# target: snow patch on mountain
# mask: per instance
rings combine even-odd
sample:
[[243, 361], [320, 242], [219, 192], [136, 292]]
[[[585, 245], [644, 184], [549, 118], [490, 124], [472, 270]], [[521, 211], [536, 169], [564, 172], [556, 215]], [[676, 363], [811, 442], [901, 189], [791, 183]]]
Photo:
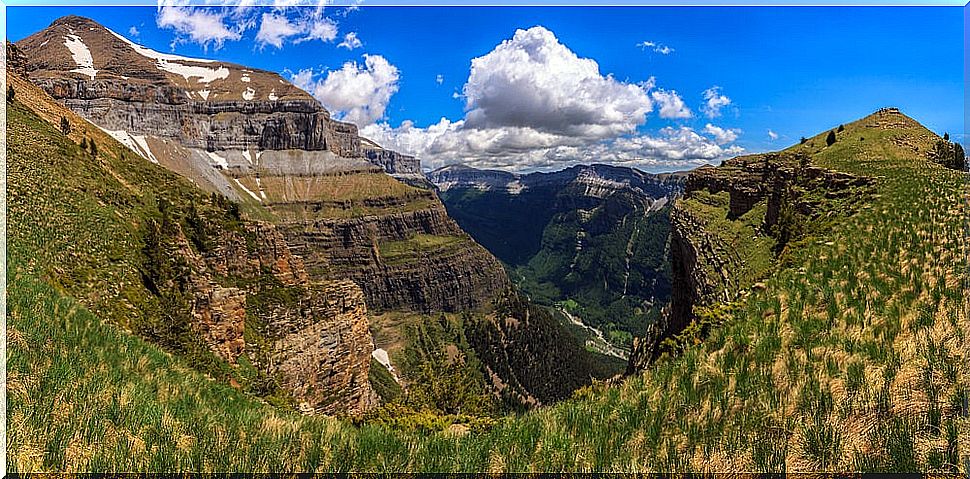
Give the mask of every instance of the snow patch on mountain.
[[230, 73], [229, 69], [223, 66], [216, 68], [188, 65], [184, 63], [214, 63], [216, 60], [192, 58], [158, 52], [135, 43], [109, 29], [105, 30], [124, 42], [142, 56], [155, 60], [157, 68], [183, 77], [187, 81], [191, 78], [199, 78], [197, 83], [209, 83], [216, 80], [228, 78]]
[[70, 51], [74, 61], [80, 67], [70, 71], [89, 76], [93, 80], [99, 70], [94, 68], [93, 57], [90, 50], [84, 42], [74, 33], [64, 37], [64, 44]]
[[227, 159], [214, 152], [206, 152], [209, 157], [212, 161], [210, 164], [224, 170], [228, 170], [229, 166]]

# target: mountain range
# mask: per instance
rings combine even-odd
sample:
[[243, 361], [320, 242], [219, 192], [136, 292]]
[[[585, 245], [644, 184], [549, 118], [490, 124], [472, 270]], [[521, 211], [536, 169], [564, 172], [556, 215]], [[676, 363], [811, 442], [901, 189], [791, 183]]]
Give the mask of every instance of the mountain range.
[[969, 182], [963, 149], [892, 107], [821, 132], [783, 150], [742, 156], [684, 173], [652, 175], [628, 168], [587, 164], [552, 173], [517, 174], [450, 166], [422, 176], [418, 159], [381, 148], [274, 73], [219, 62], [158, 53], [128, 41], [89, 19], [70, 16], [7, 48], [7, 355], [8, 467], [16, 473], [77, 471], [538, 472], [560, 471], [965, 472], [970, 465], [970, 308], [967, 235]]

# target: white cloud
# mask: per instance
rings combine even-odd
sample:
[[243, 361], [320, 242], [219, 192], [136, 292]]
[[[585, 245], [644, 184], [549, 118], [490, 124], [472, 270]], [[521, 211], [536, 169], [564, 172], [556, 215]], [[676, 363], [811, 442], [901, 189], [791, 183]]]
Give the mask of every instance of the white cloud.
[[603, 76], [596, 61], [579, 57], [560, 42], [551, 31], [538, 26], [525, 30], [517, 30], [512, 39], [505, 40], [486, 55], [473, 59], [469, 77], [463, 89], [466, 102], [466, 128], [522, 127], [550, 134], [588, 138], [604, 138], [632, 132], [643, 122], [653, 106], [643, 86], [618, 81], [609, 75]]
[[159, 0], [156, 22], [159, 27], [175, 30], [176, 36], [171, 45], [189, 41], [197, 43], [205, 48], [212, 44], [217, 50], [228, 40], [239, 40], [246, 26], [238, 26], [230, 27], [227, 23], [230, 12], [226, 9], [217, 9], [197, 7], [188, 7], [186, 1], [168, 0]]
[[290, 21], [286, 16], [273, 13], [264, 13], [261, 18], [260, 27], [255, 39], [261, 46], [270, 45], [278, 48], [282, 48], [286, 39], [300, 34], [304, 31], [300, 26]]
[[770, 129], [768, 129], [767, 133], [770, 139], [770, 140], [774, 141], [778, 139], [779, 137], [779, 135], [775, 132]]
[[325, 42], [329, 42], [333, 41], [337, 38], [338, 32], [337, 24], [332, 20], [321, 15], [315, 15], [310, 18], [305, 20], [305, 36], [297, 40], [297, 43], [313, 40], [319, 40]]
[[437, 74], [436, 77], [435, 82], [439, 85], [443, 84], [444, 80], [444, 78], [442, 74]]
[[349, 32], [344, 36], [344, 40], [338, 44], [338, 47], [345, 48], [349, 50], [353, 50], [362, 46], [362, 42], [358, 38], [356, 32]]
[[677, 119], [690, 118], [692, 114], [691, 110], [686, 106], [682, 98], [674, 90], [668, 91], [659, 89], [651, 93], [651, 97], [659, 106], [659, 117], [667, 119]]
[[713, 86], [703, 92], [705, 103], [702, 107], [702, 111], [710, 118], [720, 117], [721, 113], [721, 109], [726, 106], [731, 104], [731, 99], [725, 95], [721, 93], [721, 87], [717, 86]]
[[381, 56], [364, 54], [364, 65], [353, 62], [346, 62], [340, 70], [329, 71], [323, 79], [317, 79], [312, 69], [302, 70], [290, 76], [294, 84], [310, 93], [338, 118], [362, 126], [370, 124], [384, 117], [385, 111], [391, 97], [398, 90], [399, 72], [397, 68]]
[[136, 38], [140, 36], [140, 32], [138, 28], [135, 26], [131, 26], [128, 31], [130, 37]]
[[666, 45], [651, 41], [646, 41], [635, 44], [643, 50], [650, 49], [655, 52], [660, 54], [667, 55], [674, 52], [674, 49]]
[[311, 40], [320, 40], [326, 42], [330, 42], [336, 39], [338, 32], [336, 23], [320, 14], [313, 13], [299, 17], [290, 17], [282, 11], [276, 11], [262, 14], [259, 29], [254, 40], [262, 47], [270, 45], [281, 49], [287, 40], [293, 38], [294, 43], [299, 43]]
[[725, 129], [708, 123], [703, 130], [713, 137], [715, 141], [718, 145], [734, 142], [738, 137], [741, 132], [739, 129]]
[[217, 50], [226, 41], [240, 40], [249, 29], [258, 27], [254, 42], [262, 48], [268, 45], [281, 49], [288, 41], [299, 43], [314, 40], [332, 42], [338, 37], [338, 27], [336, 22], [324, 14], [324, 7], [329, 4], [329, 0], [244, 0], [158, 0], [156, 20], [159, 27], [174, 30], [177, 35], [171, 45], [186, 42], [194, 42], [206, 47], [213, 44]]
[[687, 127], [661, 129], [656, 135], [644, 134], [629, 135], [592, 142], [585, 142], [579, 139], [565, 141], [560, 137], [522, 128], [506, 128], [483, 130], [466, 129], [463, 121], [454, 122], [444, 118], [427, 128], [418, 128], [408, 121], [394, 129], [386, 123], [371, 124], [361, 129], [361, 135], [374, 140], [386, 148], [418, 156], [424, 167], [435, 168], [449, 164], [460, 163], [482, 168], [498, 168], [516, 171], [550, 169], [557, 169], [575, 164], [598, 162], [632, 166], [659, 171], [695, 167], [742, 153], [744, 149], [736, 145], [720, 145]]
[[[388, 148], [418, 156], [426, 167], [433, 168], [459, 162], [473, 166], [517, 170], [556, 169], [573, 164], [597, 162], [621, 164], [655, 170], [689, 168], [741, 153], [742, 148], [703, 135], [688, 127], [664, 128], [653, 134], [640, 133], [639, 127], [645, 124], [656, 102], [663, 118], [686, 118], [692, 114], [675, 91], [654, 90], [654, 78], [638, 84], [620, 81], [601, 73], [595, 60], [579, 57], [559, 41], [552, 32], [542, 27], [533, 28], [519, 31], [485, 55], [472, 60], [468, 79], [461, 92], [453, 95], [465, 102], [465, 118], [455, 121], [445, 118], [427, 127], [418, 127], [408, 120], [395, 128], [384, 122], [363, 125], [361, 134]], [[723, 130], [725, 135], [737, 135], [735, 131]]]

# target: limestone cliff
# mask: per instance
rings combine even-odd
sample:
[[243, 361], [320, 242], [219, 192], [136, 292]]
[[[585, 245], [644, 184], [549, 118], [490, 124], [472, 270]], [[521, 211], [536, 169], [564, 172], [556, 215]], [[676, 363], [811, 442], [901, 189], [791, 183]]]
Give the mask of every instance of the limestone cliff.
[[[192, 186], [189, 182], [149, 162], [131, 161], [132, 152], [12, 71], [6, 78], [16, 93], [8, 134], [10, 157], [8, 165], [9, 212], [12, 223], [22, 226], [10, 235], [30, 272], [56, 285], [104, 319], [197, 362], [192, 365], [214, 364], [211, 357], [196, 350], [196, 343], [229, 366], [208, 367], [205, 372], [258, 394], [280, 390], [307, 412], [360, 414], [377, 400], [367, 381], [372, 347], [363, 292], [352, 281], [313, 279], [274, 225], [243, 220], [236, 205]], [[97, 153], [77, 146], [82, 141], [99, 144]], [[244, 363], [251, 365], [259, 377], [241, 373]]]
[[[276, 219], [287, 242], [308, 259], [312, 281], [351, 279], [362, 287], [369, 305], [377, 309], [456, 310], [482, 306], [504, 288], [506, 281], [501, 265], [454, 224], [430, 190], [410, 187], [381, 173], [390, 173], [406, 181], [420, 176], [420, 164], [415, 158], [385, 149], [359, 136], [356, 126], [335, 120], [315, 99], [275, 73], [219, 61], [166, 54], [143, 47], [84, 17], [68, 16], [16, 44], [27, 56], [26, 72], [32, 82], [144, 158], [187, 177], [198, 186], [246, 205], [254, 217]], [[392, 251], [392, 261], [377, 253], [383, 247]], [[415, 254], [396, 254], [413, 245]]]
[[717, 304], [728, 304], [753, 285], [774, 266], [774, 259], [787, 242], [795, 239], [791, 222], [798, 221], [800, 230], [808, 229], [812, 220], [844, 214], [869, 191], [873, 179], [814, 166], [808, 155], [784, 152], [744, 156], [724, 161], [719, 167], [702, 167], [691, 172], [686, 181], [685, 196], [676, 202], [671, 212], [670, 256], [672, 276], [672, 294], [670, 304], [659, 321], [651, 326], [644, 338], [638, 340], [631, 358], [631, 371], [641, 368], [665, 349], [664, 340], [676, 336], [698, 318], [698, 309]]

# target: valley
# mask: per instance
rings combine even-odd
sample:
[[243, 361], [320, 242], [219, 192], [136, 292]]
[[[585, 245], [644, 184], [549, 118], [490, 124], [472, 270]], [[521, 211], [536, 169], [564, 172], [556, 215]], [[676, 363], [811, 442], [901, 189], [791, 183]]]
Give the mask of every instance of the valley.
[[88, 18], [69, 15], [7, 47], [7, 462], [9, 473], [115, 472], [268, 473], [524, 473], [913, 472], [956, 474], [970, 470], [970, 180], [963, 148], [892, 106], [827, 129], [782, 149], [731, 157], [686, 171], [656, 174], [609, 164], [579, 164], [552, 172], [515, 173], [453, 164], [427, 172], [421, 159], [383, 146], [278, 73], [225, 62], [150, 50]]

